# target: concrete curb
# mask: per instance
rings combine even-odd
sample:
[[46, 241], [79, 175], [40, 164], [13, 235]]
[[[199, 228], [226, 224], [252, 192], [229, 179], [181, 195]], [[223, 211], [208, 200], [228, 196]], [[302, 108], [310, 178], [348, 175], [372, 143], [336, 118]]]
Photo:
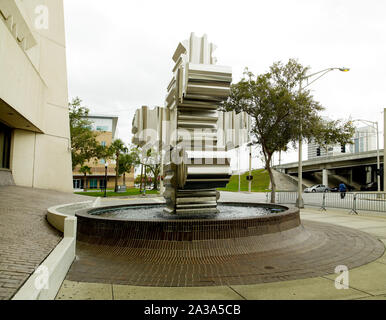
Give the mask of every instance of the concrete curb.
[[64, 221], [64, 237], [60, 243], [56, 247], [43, 262], [28, 279], [11, 300], [51, 300], [55, 298], [75, 257], [77, 222], [76, 217], [66, 217]]
[[98, 198], [94, 201], [88, 201], [64, 204], [51, 207], [47, 209], [47, 220], [52, 226], [63, 233], [64, 237], [61, 241], [42, 263], [28, 279], [11, 300], [54, 300], [75, 258], [77, 227], [77, 218], [73, 215], [59, 212], [60, 208], [63, 208], [78, 204], [90, 204], [90, 208], [100, 205], [100, 199]]
[[[66, 207], [77, 204], [83, 204], [89, 203], [91, 204], [95, 201], [89, 200], [87, 201], [64, 204], [51, 207], [47, 209], [47, 219], [50, 224], [55, 228], [60, 231], [64, 233], [64, 231], [65, 219], [72, 215], [65, 214], [58, 211], [58, 209], [65, 207]], [[97, 200], [99, 199], [98, 197]]]

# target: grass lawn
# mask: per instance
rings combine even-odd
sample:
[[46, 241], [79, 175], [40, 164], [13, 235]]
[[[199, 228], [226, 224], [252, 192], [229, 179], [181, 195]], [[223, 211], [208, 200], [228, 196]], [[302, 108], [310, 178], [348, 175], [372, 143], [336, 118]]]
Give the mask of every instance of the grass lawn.
[[[125, 192], [117, 193], [111, 190], [112, 191], [107, 190], [106, 195], [107, 197], [122, 196], [140, 195], [139, 189], [135, 188], [130, 188]], [[87, 196], [98, 197], [103, 197], [104, 195], [104, 191], [100, 192], [101, 191], [97, 191], [93, 192], [75, 192], [75, 194]], [[160, 193], [156, 190], [146, 190], [146, 194], [157, 194]]]
[[[253, 178], [252, 182], [251, 191], [256, 192], [264, 192], [271, 191], [267, 188], [269, 188], [270, 180], [268, 172], [264, 169], [259, 169], [255, 170], [252, 170], [252, 174]], [[219, 188], [216, 190], [225, 191], [231, 191], [238, 192], [238, 175], [233, 175], [230, 180], [230, 181], [225, 188]], [[241, 183], [240, 190], [243, 191], [248, 191], [248, 182], [245, 178], [249, 175], [249, 171], [245, 173], [240, 176]]]

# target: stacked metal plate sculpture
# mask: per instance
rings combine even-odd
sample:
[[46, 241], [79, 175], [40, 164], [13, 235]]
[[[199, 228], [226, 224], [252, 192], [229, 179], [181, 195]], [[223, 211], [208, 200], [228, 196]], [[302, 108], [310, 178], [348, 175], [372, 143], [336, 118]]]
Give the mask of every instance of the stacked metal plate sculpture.
[[250, 122], [248, 116], [244, 113], [237, 114], [230, 112], [225, 113], [217, 111], [220, 103], [229, 95], [232, 78], [232, 72], [230, 67], [215, 65], [216, 61], [212, 54], [215, 48], [213, 44], [207, 42], [207, 36], [197, 37], [192, 33], [189, 40], [179, 43], [173, 57], [175, 64], [173, 71], [173, 77], [167, 89], [168, 91], [164, 108], [156, 108], [152, 110], [146, 107], [137, 110], [133, 120], [133, 142], [137, 145], [154, 144], [166, 151], [162, 159], [165, 189], [164, 195], [167, 205], [164, 211], [168, 213], [183, 215], [217, 213], [217, 202], [219, 195], [215, 188], [225, 187], [231, 176], [230, 162], [225, 152], [247, 142]]

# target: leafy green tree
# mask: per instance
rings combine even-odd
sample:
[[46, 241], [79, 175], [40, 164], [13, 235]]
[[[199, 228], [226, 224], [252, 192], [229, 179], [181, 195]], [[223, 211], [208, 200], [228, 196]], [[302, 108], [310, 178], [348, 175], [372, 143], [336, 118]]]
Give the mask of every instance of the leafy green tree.
[[301, 65], [295, 59], [291, 59], [284, 65], [280, 62], [275, 62], [266, 73], [256, 76], [246, 69], [243, 78], [237, 83], [232, 85], [230, 95], [220, 106], [220, 110], [227, 111], [245, 112], [251, 116], [252, 121], [251, 132], [261, 148], [265, 165], [271, 179], [271, 203], [275, 202], [276, 186], [271, 166], [272, 155], [276, 152], [286, 151], [291, 143], [294, 147], [300, 136], [307, 141], [313, 139], [322, 145], [338, 143], [344, 144], [350, 143], [354, 132], [354, 127], [350, 121], [325, 121], [319, 113], [325, 109], [315, 100], [308, 89], [299, 90], [301, 82], [304, 78], [309, 68]]
[[114, 191], [117, 192], [118, 190], [118, 182], [120, 161], [120, 157], [122, 153], [126, 153], [128, 150], [124, 143], [121, 139], [117, 139], [113, 141], [113, 142], [109, 147], [109, 154], [114, 156], [116, 162], [115, 173], [115, 187]]
[[80, 167], [79, 171], [84, 174], [84, 191], [87, 191], [87, 174], [91, 174], [92, 172], [91, 173], [91, 168], [89, 166], [85, 165], [84, 165]]
[[89, 113], [89, 109], [81, 105], [82, 101], [79, 97], [75, 97], [69, 104], [70, 133], [71, 137], [72, 166], [73, 171], [76, 166], [80, 165], [80, 166], [94, 158], [104, 158], [107, 148], [100, 145], [96, 139], [96, 133], [92, 131], [91, 126], [92, 122], [86, 118]]
[[128, 153], [122, 153], [119, 157], [119, 174], [122, 175], [123, 173], [123, 184], [126, 185], [125, 180], [125, 175], [126, 171], [128, 173], [140, 163], [139, 159], [138, 150], [139, 149], [133, 148], [132, 147]]

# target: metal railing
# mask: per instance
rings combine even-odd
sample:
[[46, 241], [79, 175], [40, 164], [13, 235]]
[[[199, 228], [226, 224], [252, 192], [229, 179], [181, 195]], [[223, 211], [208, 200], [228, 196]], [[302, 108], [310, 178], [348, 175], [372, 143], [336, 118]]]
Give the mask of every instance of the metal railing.
[[[358, 214], [358, 211], [368, 211], [384, 213], [386, 214], [386, 192], [346, 192], [344, 195], [339, 192], [326, 192], [322, 193], [303, 193], [304, 205], [317, 206], [324, 211], [327, 208], [332, 208], [349, 209], [351, 213]], [[275, 202], [279, 204], [296, 204], [297, 192], [277, 192]], [[266, 193], [266, 201], [270, 203], [270, 193]]]

